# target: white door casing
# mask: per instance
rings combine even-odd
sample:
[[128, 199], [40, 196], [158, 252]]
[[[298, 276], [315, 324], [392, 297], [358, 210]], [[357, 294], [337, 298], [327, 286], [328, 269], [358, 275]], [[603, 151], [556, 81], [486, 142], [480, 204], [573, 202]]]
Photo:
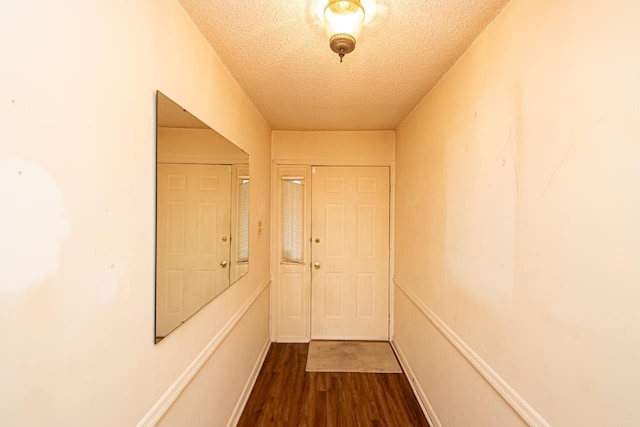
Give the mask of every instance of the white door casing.
[[312, 175], [311, 268], [311, 339], [340, 339], [389, 340], [389, 167], [315, 167]]
[[229, 275], [230, 219], [229, 215], [231, 176], [229, 165], [158, 164], [157, 215], [157, 255], [156, 278], [157, 293], [156, 308], [156, 337], [163, 337], [178, 326], [201, 307], [229, 286]]

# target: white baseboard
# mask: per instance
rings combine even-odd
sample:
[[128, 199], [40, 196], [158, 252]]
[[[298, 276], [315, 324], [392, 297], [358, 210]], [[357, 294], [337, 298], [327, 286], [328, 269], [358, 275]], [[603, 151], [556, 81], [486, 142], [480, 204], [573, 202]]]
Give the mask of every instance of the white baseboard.
[[529, 426], [538, 427], [550, 427], [550, 424], [538, 413], [501, 377], [493, 370], [487, 362], [483, 359], [464, 341], [441, 319], [427, 306], [405, 285], [395, 276], [393, 280], [397, 287], [415, 306], [438, 330], [450, 343], [478, 372]]
[[137, 425], [139, 427], [148, 427], [155, 426], [192, 380], [209, 359], [248, 311], [262, 293], [270, 283], [269, 279], [253, 292], [253, 293], [238, 310], [225, 324], [196, 357]]
[[346, 340], [359, 341], [389, 341], [389, 336], [355, 336], [333, 335], [315, 335], [311, 337], [311, 340], [331, 340], [342, 341]]
[[422, 389], [413, 372], [404, 354], [396, 341], [392, 339], [391, 344], [393, 349], [401, 364], [407, 378], [422, 410], [428, 422], [431, 427], [443, 427], [437, 415], [428, 398]]
[[227, 424], [227, 427], [231, 427], [236, 426], [240, 418], [252, 391], [269, 350], [271, 342], [268, 338], [261, 351], [260, 355], [253, 368], [250, 376], [243, 390], [236, 406]]
[[283, 343], [308, 343], [310, 342], [310, 338], [306, 337], [280, 337], [274, 342]]

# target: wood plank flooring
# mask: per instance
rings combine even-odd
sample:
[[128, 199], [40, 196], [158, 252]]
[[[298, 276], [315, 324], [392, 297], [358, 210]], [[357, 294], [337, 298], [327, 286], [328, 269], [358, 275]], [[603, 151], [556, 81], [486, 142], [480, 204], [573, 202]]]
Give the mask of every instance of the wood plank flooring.
[[348, 427], [353, 426], [429, 426], [404, 374], [329, 373], [321, 372], [305, 372], [308, 344], [294, 344], [272, 343], [265, 361], [238, 425], [243, 427], [268, 426], [307, 426], [311, 427], [334, 426]]

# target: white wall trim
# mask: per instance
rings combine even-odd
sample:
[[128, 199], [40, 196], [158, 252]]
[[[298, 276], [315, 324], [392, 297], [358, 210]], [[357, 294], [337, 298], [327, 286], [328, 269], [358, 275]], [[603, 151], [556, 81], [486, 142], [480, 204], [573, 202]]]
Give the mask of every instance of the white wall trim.
[[342, 340], [365, 341], [389, 341], [389, 336], [382, 336], [384, 335], [376, 336], [371, 336], [349, 335], [311, 335], [311, 341], [316, 340]]
[[258, 298], [271, 282], [267, 280], [253, 292], [253, 293], [230, 319], [226, 323], [195, 358], [137, 425], [139, 427], [155, 426], [188, 385], [212, 355], [220, 346], [225, 339], [245, 315]]
[[270, 338], [268, 338], [265, 343], [259, 357], [256, 362], [246, 384], [227, 424], [227, 427], [231, 427], [236, 426], [246, 405], [264, 362], [268, 353], [271, 342]]
[[430, 426], [433, 427], [443, 427], [434, 409], [415, 376], [404, 354], [395, 339], [391, 341], [391, 345], [405, 373], [407, 379]]
[[538, 427], [550, 427], [550, 424], [539, 414], [500, 376], [465, 342], [449, 327], [406, 286], [395, 276], [393, 280], [395, 284], [419, 310], [482, 376], [528, 425]]
[[274, 342], [283, 343], [308, 343], [310, 342], [310, 338], [306, 337], [290, 337], [282, 336], [277, 338]]

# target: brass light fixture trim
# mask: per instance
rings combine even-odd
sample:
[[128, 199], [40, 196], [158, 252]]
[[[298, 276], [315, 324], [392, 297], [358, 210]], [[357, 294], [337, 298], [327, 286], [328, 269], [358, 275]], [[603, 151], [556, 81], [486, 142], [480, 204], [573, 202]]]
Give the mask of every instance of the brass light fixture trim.
[[340, 62], [342, 62], [344, 55], [352, 52], [355, 48], [356, 43], [356, 39], [352, 36], [348, 34], [344, 33], [334, 34], [330, 39], [330, 48], [335, 52], [339, 54], [340, 58]]

